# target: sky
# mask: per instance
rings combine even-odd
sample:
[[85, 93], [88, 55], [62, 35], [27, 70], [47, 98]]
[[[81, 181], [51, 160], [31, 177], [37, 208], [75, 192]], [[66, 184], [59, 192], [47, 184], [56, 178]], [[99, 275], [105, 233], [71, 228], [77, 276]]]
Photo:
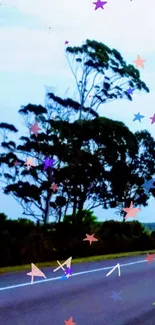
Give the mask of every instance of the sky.
[[[95, 40], [104, 43], [109, 47], [117, 49], [128, 64], [132, 64], [139, 54], [145, 60], [144, 69], [139, 68], [141, 78], [150, 89], [150, 93], [140, 92], [134, 92], [132, 102], [125, 100], [117, 100], [100, 106], [99, 114], [108, 118], [121, 121], [133, 132], [147, 129], [155, 137], [155, 124], [151, 124], [150, 118], [155, 114], [155, 26], [154, 11], [155, 7], [154, 0], [145, 1], [137, 0], [107, 0], [104, 10], [100, 9], [96, 10], [92, 0], [65, 1], [37, 0], [0, 0], [0, 7], [0, 122], [12, 123], [23, 135], [25, 131], [24, 126], [18, 113], [21, 105], [33, 104], [44, 105], [45, 101], [45, 86], [51, 87], [55, 94], [63, 97], [68, 88], [68, 96], [72, 96], [75, 91], [75, 82], [65, 56], [65, 40], [69, 41], [69, 46], [81, 46], [86, 39]], [[4, 213], [10, 218], [17, 218], [22, 217], [22, 207], [10, 196], [6, 196], [0, 191], [0, 212]], [[146, 208], [142, 207], [136, 218], [139, 222], [155, 222], [155, 200], [151, 198]], [[94, 211], [100, 221], [113, 219], [122, 220], [112, 209], [104, 210], [99, 207]], [[137, 121], [133, 122], [134, 114], [139, 113], [145, 116], [141, 123]]]

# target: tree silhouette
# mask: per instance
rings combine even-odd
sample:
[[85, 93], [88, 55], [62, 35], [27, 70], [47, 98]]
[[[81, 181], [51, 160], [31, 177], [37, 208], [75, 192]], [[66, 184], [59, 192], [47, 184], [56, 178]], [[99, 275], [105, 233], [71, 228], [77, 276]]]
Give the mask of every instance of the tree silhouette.
[[[15, 142], [12, 137], [8, 140], [9, 131], [17, 135], [18, 131], [12, 124], [0, 123], [0, 129], [2, 137], [1, 147], [3, 151], [0, 156], [1, 181], [5, 183], [4, 193], [13, 195], [23, 208], [23, 214], [32, 216], [46, 225], [51, 215], [59, 222], [67, 213], [68, 209], [72, 209], [72, 215], [80, 215], [83, 209], [92, 209], [98, 206], [105, 208], [122, 206], [122, 200], [126, 205], [127, 199], [133, 198], [130, 190], [132, 189], [139, 193], [142, 182], [141, 169], [145, 170], [145, 175], [152, 175], [154, 168], [153, 162], [154, 156], [153, 143], [149, 133], [143, 132], [134, 135], [123, 123], [98, 116], [97, 109], [100, 104], [125, 97], [132, 100], [127, 91], [128, 86], [141, 90], [149, 91], [145, 83], [141, 81], [139, 71], [131, 65], [127, 65], [118, 51], [110, 49], [102, 43], [87, 40], [82, 47], [67, 48], [67, 55], [73, 57], [73, 62], [82, 67], [82, 77], [76, 76], [76, 69], [70, 65], [76, 80], [80, 96], [79, 103], [70, 98], [63, 99], [50, 92], [47, 95], [46, 107], [29, 104], [20, 108], [19, 114], [24, 117], [24, 122], [28, 132]], [[31, 125], [37, 121], [41, 129], [37, 137], [29, 131]], [[36, 159], [36, 167], [32, 167], [28, 170], [24, 164], [27, 157]], [[49, 167], [45, 170], [43, 163], [45, 158], [55, 158], [53, 168]], [[59, 190], [55, 192], [50, 189], [51, 183], [56, 183]], [[137, 201], [137, 203], [145, 205], [148, 197], [143, 196], [142, 201]], [[91, 101], [87, 102], [88, 97], [93, 89], [93, 93]], [[18, 161], [19, 165], [15, 165], [14, 161]], [[120, 172], [122, 177], [119, 181]], [[140, 153], [144, 149], [143, 155]], [[88, 202], [88, 206], [84, 205]]]
[[153, 138], [148, 131], [145, 130], [140, 132], [136, 132], [135, 135], [138, 145], [136, 154], [128, 157], [125, 155], [121, 160], [117, 160], [113, 166], [109, 175], [111, 182], [111, 194], [113, 195], [112, 199], [110, 203], [110, 207], [113, 208], [117, 207], [117, 212], [123, 216], [124, 222], [126, 213], [121, 210], [125, 207], [129, 207], [132, 200], [135, 206], [148, 206], [148, 201], [151, 196], [155, 197], [155, 190], [151, 189], [147, 194], [142, 186], [145, 178], [149, 180], [154, 176], [155, 170], [155, 142]]
[[[67, 54], [66, 56], [75, 80], [79, 95], [79, 105], [80, 107], [79, 118], [92, 118], [92, 112], [96, 113], [100, 105], [119, 99], [126, 98], [132, 102], [132, 96], [127, 91], [130, 86], [136, 90], [144, 90], [149, 93], [149, 89], [146, 85], [140, 78], [140, 74], [139, 70], [134, 68], [132, 64], [127, 65], [119, 52], [115, 49], [111, 49], [104, 44], [96, 41], [87, 40], [81, 47], [67, 47], [66, 50]], [[83, 108], [88, 105], [89, 109], [86, 115]]]
[[[87, 200], [89, 204], [89, 210], [102, 204], [106, 208], [113, 193], [109, 194], [109, 171], [119, 157], [122, 159], [128, 150], [127, 156], [132, 157], [137, 149], [137, 144], [134, 136], [123, 123], [104, 118], [99, 118], [81, 123], [80, 121], [70, 122], [64, 121], [59, 119], [51, 120], [50, 108], [46, 108], [39, 106], [29, 104], [18, 111], [23, 115], [28, 128], [30, 121], [38, 121], [41, 130], [37, 137], [28, 131], [28, 136], [24, 136], [20, 137], [21, 145], [12, 141], [2, 141], [1, 146], [5, 152], [0, 155], [0, 159], [1, 173], [6, 184], [4, 191], [5, 195], [11, 193], [19, 202], [22, 205], [25, 215], [30, 215], [42, 221], [47, 224], [50, 215], [54, 215], [59, 223], [62, 217], [66, 214], [68, 209], [72, 208], [73, 214], [82, 211]], [[55, 161], [53, 169], [49, 167], [44, 171], [43, 164], [45, 157], [54, 157]], [[36, 166], [27, 170], [24, 164], [27, 156], [36, 159]], [[9, 125], [3, 124], [0, 127], [5, 132], [9, 130], [18, 131]], [[55, 194], [50, 188], [52, 182], [58, 184], [58, 190]], [[100, 199], [99, 193], [104, 193], [104, 198]], [[16, 161], [20, 162], [17, 166], [13, 163]]]

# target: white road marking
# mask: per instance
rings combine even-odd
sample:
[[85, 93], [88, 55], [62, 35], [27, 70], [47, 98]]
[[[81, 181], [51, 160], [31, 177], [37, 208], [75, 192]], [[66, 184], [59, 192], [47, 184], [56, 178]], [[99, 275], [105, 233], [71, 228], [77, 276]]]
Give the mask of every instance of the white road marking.
[[[33, 284], [31, 282], [27, 283], [17, 284], [19, 285], [14, 285], [6, 287], [4, 287], [0, 288], [0, 291], [9, 290], [9, 289], [13, 289], [21, 287], [29, 286], [29, 285], [33, 286], [38, 283], [42, 283], [52, 281], [58, 280], [62, 278], [62, 276], [58, 277], [50, 278], [48, 279], [35, 281]], [[110, 266], [108, 267], [107, 267], [96, 269], [85, 271], [80, 272], [72, 274], [72, 276], [71, 277], [80, 275], [85, 274], [92, 273], [100, 271], [108, 270], [113, 268], [116, 266]], [[133, 262], [122, 264], [119, 265], [122, 267], [138, 264], [141, 263], [148, 262], [147, 260], [143, 260], [141, 261]]]
[[113, 269], [109, 272], [107, 272], [109, 273], [105, 275], [108, 276], [112, 274], [110, 273], [114, 273], [113, 272], [117, 267], [118, 269], [118, 275], [120, 276], [121, 275], [120, 272], [120, 264], [118, 263], [119, 264], [115, 265]]

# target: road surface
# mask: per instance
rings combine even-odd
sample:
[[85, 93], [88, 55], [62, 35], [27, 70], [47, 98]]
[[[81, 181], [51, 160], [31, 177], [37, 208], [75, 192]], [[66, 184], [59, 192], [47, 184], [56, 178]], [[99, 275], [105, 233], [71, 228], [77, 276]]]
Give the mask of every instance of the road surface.
[[[152, 305], [155, 300], [155, 260], [149, 264], [145, 260], [146, 256], [121, 258], [96, 262], [92, 262], [72, 265], [73, 276], [68, 279], [62, 281], [61, 276], [65, 274], [61, 269], [54, 273], [52, 268], [45, 268], [41, 269], [45, 274], [47, 279], [34, 278], [34, 284], [30, 284], [31, 278], [25, 272], [11, 273], [0, 275], [0, 325], [65, 325], [65, 321], [72, 317], [74, 322], [78, 325], [155, 325], [155, 305]], [[120, 263], [121, 269], [121, 275], [119, 278], [117, 269], [108, 277], [105, 276], [117, 263]], [[113, 292], [119, 293], [121, 300], [114, 300], [113, 296]], [[35, 283], [38, 279], [40, 283]]]

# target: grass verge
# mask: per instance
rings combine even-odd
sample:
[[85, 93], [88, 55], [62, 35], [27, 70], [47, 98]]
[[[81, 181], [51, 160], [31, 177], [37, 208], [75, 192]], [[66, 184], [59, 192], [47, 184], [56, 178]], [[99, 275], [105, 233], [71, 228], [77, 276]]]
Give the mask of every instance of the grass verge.
[[[81, 258], [74, 259], [72, 260], [72, 264], [74, 264], [88, 262], [98, 261], [117, 258], [135, 256], [141, 255], [145, 255], [148, 253], [155, 253], [155, 250], [152, 250], [148, 251], [142, 251], [130, 252], [120, 253], [105, 255], [94, 256]], [[0, 274], [11, 272], [25, 271], [30, 270], [30, 264], [26, 265], [14, 266], [11, 266], [0, 268]], [[37, 267], [41, 268], [48, 267], [52, 267], [57, 265], [57, 262], [55, 261], [50, 261], [52, 262], [34, 263]], [[64, 261], [60, 261], [60, 263], [62, 262]]]

